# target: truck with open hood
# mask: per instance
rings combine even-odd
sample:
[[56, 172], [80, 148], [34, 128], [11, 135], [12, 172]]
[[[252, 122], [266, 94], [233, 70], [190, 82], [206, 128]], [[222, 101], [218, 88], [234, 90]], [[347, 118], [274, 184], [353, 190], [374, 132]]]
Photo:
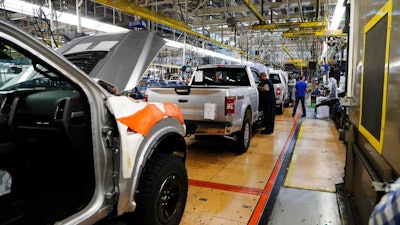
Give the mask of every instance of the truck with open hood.
[[96, 81], [103, 80], [122, 91], [132, 89], [164, 43], [163, 39], [148, 31], [137, 31], [89, 36], [76, 39], [59, 48], [56, 52], [13, 25], [0, 20], [0, 49], [1, 67], [7, 69], [7, 80], [1, 80], [0, 89], [0, 224], [100, 224], [107, 224], [116, 219], [123, 219], [128, 224], [157, 224], [178, 225], [185, 209], [188, 187], [188, 181], [185, 163], [187, 149], [184, 137], [185, 127], [179, 108], [171, 103], [138, 102], [129, 97], [112, 95]]

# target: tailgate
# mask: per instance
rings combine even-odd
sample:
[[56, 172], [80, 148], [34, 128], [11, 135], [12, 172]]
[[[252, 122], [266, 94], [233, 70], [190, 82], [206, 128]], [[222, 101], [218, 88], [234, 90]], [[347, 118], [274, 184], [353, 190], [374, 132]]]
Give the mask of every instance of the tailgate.
[[173, 103], [179, 106], [182, 114], [185, 120], [200, 121], [200, 120], [221, 121], [221, 122], [225, 121], [225, 97], [228, 92], [228, 88], [220, 87], [194, 87], [184, 86], [182, 87], [177, 87], [173, 88], [169, 87], [163, 88], [149, 88], [147, 94], [148, 101], [167, 102]]

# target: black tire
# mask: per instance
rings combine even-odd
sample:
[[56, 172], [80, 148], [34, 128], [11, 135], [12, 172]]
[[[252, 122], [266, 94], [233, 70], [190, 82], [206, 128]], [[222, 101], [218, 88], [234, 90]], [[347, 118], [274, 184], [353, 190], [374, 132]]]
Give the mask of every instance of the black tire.
[[287, 99], [285, 99], [284, 102], [284, 107], [289, 107], [290, 101], [289, 99], [291, 99], [289, 98]]
[[281, 115], [283, 114], [284, 110], [284, 103], [283, 102], [279, 104], [276, 108], [276, 114]]
[[137, 198], [137, 209], [135, 217], [137, 221], [132, 222], [132, 224], [161, 225], [178, 225], [184, 212], [187, 198], [188, 186], [188, 178], [185, 166], [182, 160], [172, 154], [160, 153], [153, 157], [146, 166], [141, 178], [139, 186], [139, 192]]
[[237, 143], [236, 147], [238, 152], [243, 153], [247, 152], [248, 149], [250, 145], [250, 142], [252, 134], [252, 128], [250, 123], [250, 119], [248, 115], [247, 114], [244, 118], [242, 128], [240, 132], [239, 131], [237, 139], [236, 141]]
[[207, 140], [210, 140], [210, 138], [214, 137], [210, 135], [195, 135], [195, 138], [193, 139], [201, 141]]

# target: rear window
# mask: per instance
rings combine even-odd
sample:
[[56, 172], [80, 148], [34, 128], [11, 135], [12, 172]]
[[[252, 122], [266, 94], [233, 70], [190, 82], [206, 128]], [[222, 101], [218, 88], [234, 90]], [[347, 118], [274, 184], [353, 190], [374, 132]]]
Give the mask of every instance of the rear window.
[[192, 85], [209, 85], [232, 86], [249, 86], [250, 82], [245, 68], [208, 68], [206, 69], [202, 69], [195, 71], [194, 77], [192, 81]]
[[282, 83], [280, 78], [279, 74], [271, 74], [270, 73], [269, 78], [274, 84], [277, 84]]

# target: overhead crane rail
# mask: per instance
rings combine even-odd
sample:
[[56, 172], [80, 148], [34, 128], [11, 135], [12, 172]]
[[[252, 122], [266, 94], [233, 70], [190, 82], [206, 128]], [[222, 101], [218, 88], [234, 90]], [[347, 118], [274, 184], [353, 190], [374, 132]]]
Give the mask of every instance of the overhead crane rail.
[[294, 57], [289, 51], [285, 45], [282, 45], [281, 47], [286, 54], [293, 60], [296, 59]]
[[342, 30], [318, 30], [314, 31], [304, 30], [301, 30], [297, 31], [290, 31], [284, 32], [282, 33], [282, 37], [290, 37], [294, 38], [299, 37], [314, 36], [319, 37], [338, 36], [347, 36], [347, 34], [342, 32]]
[[324, 21], [320, 21], [302, 22], [292, 22], [284, 23], [264, 24], [258, 24], [252, 25], [252, 29], [255, 30], [274, 29], [282, 29], [301, 28], [315, 28], [324, 29], [327, 27], [328, 23], [325, 19]]
[[285, 45], [282, 45], [281, 47], [284, 52], [291, 58], [290, 60], [286, 60], [286, 62], [291, 63], [293, 63], [295, 66], [300, 67], [306, 67], [308, 62], [307, 60], [295, 59], [295, 58], [289, 51]]
[[209, 37], [200, 34], [192, 30], [192, 27], [186, 24], [181, 21], [170, 18], [144, 7], [138, 5], [134, 3], [127, 0], [93, 0], [93, 1], [128, 13], [142, 17], [142, 18], [150, 20], [157, 23], [165, 25], [172, 28], [186, 33], [200, 38], [214, 43], [234, 51], [242, 55], [243, 56], [247, 56], [258, 61], [263, 61], [259, 56], [251, 55], [244, 51], [223, 43]]
[[242, 0], [242, 1], [250, 10], [257, 18], [260, 22], [261, 24], [265, 24], [265, 19], [261, 13], [259, 12], [258, 11], [255, 5], [249, 0]]

